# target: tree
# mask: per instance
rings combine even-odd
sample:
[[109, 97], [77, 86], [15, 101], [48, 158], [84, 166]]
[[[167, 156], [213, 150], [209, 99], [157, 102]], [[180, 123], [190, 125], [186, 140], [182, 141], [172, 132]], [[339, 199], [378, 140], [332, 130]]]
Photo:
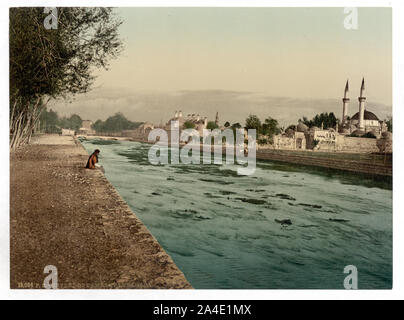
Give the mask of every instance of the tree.
[[69, 117], [63, 117], [59, 120], [59, 124], [61, 128], [70, 129], [76, 131], [78, 131], [82, 126], [82, 120], [80, 116], [76, 114], [74, 114]]
[[233, 124], [230, 127], [230, 128], [233, 132], [234, 136], [234, 139], [236, 139], [236, 130], [239, 129], [243, 128], [243, 126], [239, 123], [238, 122]]
[[76, 114], [73, 114], [69, 119], [69, 128], [73, 130], [78, 131], [82, 126], [82, 120], [80, 116]]
[[335, 127], [337, 123], [337, 119], [333, 112], [328, 113], [326, 111], [325, 113], [317, 114], [312, 120], [308, 120], [307, 116], [302, 118], [304, 119], [300, 119], [298, 120], [304, 123], [304, 124], [310, 128], [314, 126], [315, 126], [320, 128], [323, 124], [323, 128], [326, 129]]
[[122, 113], [116, 113], [116, 114], [107, 118], [104, 124], [104, 131], [111, 132], [118, 132], [127, 129], [129, 126], [128, 122], [129, 122], [126, 118]]
[[277, 120], [270, 117], [268, 117], [264, 122], [262, 125], [262, 133], [272, 139], [273, 136], [280, 133], [280, 130], [278, 126], [278, 122]]
[[219, 126], [213, 121], [209, 121], [207, 124], [207, 129], [212, 130], [219, 128]]
[[313, 120], [308, 120], [308, 118], [304, 116], [303, 117], [302, 119], [299, 119], [299, 121], [306, 125], [306, 126], [310, 128], [311, 127], [313, 126]]
[[93, 127], [91, 128], [97, 132], [103, 132], [103, 121], [99, 119], [94, 123], [93, 123], [91, 127]]
[[260, 136], [262, 137], [259, 137], [257, 141], [259, 145], [265, 145], [269, 143], [273, 143], [271, 141], [264, 136]]
[[195, 128], [195, 124], [191, 121], [185, 121], [183, 125], [184, 128], [187, 129], [193, 129]]
[[40, 130], [46, 133], [56, 133], [60, 131], [58, 114], [54, 111], [51, 108], [49, 111], [45, 110], [42, 112], [39, 119], [40, 123]]
[[385, 121], [389, 132], [392, 132], [393, 130], [393, 122], [392, 117], [390, 117], [386, 120]]
[[101, 133], [106, 132], [104, 133], [120, 132], [124, 130], [131, 130], [135, 129], [141, 125], [143, 123], [139, 122], [133, 122], [127, 119], [122, 113], [119, 112], [114, 115], [107, 118], [105, 122], [101, 120], [97, 120], [92, 126], [92, 127], [96, 132]]
[[10, 46], [10, 148], [12, 149], [29, 142], [34, 128], [42, 111], [50, 99], [67, 98], [72, 95], [88, 92], [96, 77], [91, 73], [96, 68], [107, 68], [109, 60], [117, 57], [122, 48], [122, 44], [118, 36], [118, 27], [122, 22], [114, 16], [111, 8], [57, 8], [58, 24], [57, 29], [45, 29], [44, 24], [44, 18], [50, 13], [44, 14], [44, 8], [37, 7], [25, 8], [10, 8], [10, 26], [9, 30]]
[[366, 138], [371, 138], [376, 139], [376, 137], [374, 133], [370, 131], [368, 132], [361, 137]]
[[255, 129], [258, 135], [262, 130], [262, 127], [260, 119], [255, 115], [249, 115], [246, 120], [245, 123], [245, 128], [248, 129]]

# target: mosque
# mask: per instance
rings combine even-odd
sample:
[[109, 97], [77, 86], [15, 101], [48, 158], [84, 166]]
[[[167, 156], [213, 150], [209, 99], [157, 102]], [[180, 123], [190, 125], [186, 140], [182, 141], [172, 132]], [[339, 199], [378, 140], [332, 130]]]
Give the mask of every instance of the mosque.
[[359, 105], [359, 111], [357, 112], [351, 117], [348, 116], [348, 108], [350, 100], [348, 96], [349, 90], [349, 84], [347, 79], [344, 92], [344, 96], [342, 100], [343, 104], [342, 115], [342, 122], [340, 127], [338, 131], [341, 134], [347, 135], [352, 134], [357, 136], [361, 136], [367, 133], [371, 132], [375, 137], [380, 137], [382, 133], [387, 131], [387, 124], [383, 121], [378, 118], [374, 113], [367, 110], [365, 106], [366, 98], [364, 95], [365, 87], [365, 81], [363, 77], [360, 92], [360, 96], [358, 97]]
[[300, 150], [309, 149], [323, 151], [362, 152], [366, 153], [373, 152], [392, 152], [392, 136], [388, 129], [386, 122], [380, 119], [372, 112], [367, 110], [365, 105], [366, 99], [364, 95], [365, 87], [365, 81], [363, 77], [358, 99], [359, 103], [359, 110], [350, 117], [348, 114], [349, 99], [348, 95], [349, 91], [349, 85], [348, 80], [345, 86], [342, 109], [342, 121], [338, 122], [335, 128], [330, 128], [326, 129], [315, 127], [308, 128], [303, 122], [299, 121], [295, 130], [289, 129], [284, 133], [274, 136], [273, 148], [278, 149]]

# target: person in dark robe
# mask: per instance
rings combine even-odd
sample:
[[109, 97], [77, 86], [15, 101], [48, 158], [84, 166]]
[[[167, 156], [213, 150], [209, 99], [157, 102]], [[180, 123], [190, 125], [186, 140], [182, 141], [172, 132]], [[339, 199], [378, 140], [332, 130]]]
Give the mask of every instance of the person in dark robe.
[[98, 164], [98, 156], [100, 152], [100, 150], [96, 149], [90, 156], [87, 162], [86, 167], [86, 168], [91, 169], [95, 169], [96, 165], [97, 162]]

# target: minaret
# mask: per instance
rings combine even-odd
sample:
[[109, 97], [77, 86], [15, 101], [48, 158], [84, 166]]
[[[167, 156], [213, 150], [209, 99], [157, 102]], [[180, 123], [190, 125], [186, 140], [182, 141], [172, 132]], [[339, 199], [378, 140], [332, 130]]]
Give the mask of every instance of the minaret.
[[346, 125], [348, 110], [348, 106], [350, 99], [348, 98], [349, 86], [348, 80], [347, 80], [344, 93], [344, 98], [342, 99], [343, 103], [342, 123], [342, 126], [344, 126]]
[[365, 84], [364, 79], [363, 77], [360, 92], [360, 97], [358, 98], [359, 102], [359, 129], [364, 131], [365, 130], [364, 121], [365, 103], [366, 98], [363, 95], [365, 88]]
[[215, 124], [218, 125], [219, 125], [219, 119], [218, 112], [216, 112]]

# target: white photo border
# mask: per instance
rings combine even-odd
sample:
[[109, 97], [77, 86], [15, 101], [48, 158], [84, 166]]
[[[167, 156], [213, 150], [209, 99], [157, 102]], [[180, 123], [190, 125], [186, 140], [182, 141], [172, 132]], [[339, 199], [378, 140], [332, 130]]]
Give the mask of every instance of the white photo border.
[[[396, 124], [404, 123], [404, 114], [401, 108], [404, 106], [404, 88], [403, 84], [404, 58], [403, 44], [404, 38], [404, 1], [398, 0], [382, 1], [378, 0], [356, 1], [329, 1], [325, 0], [311, 1], [232, 1], [221, 1], [203, 0], [195, 1], [119, 0], [112, 1], [102, 0], [92, 1], [86, 0], [34, 1], [20, 0], [1, 1], [0, 20], [0, 45], [1, 49], [0, 76], [1, 103], [0, 122], [1, 133], [0, 142], [2, 154], [0, 176], [1, 180], [0, 197], [0, 299], [125, 299], [148, 300], [187, 299], [191, 300], [202, 299], [266, 300], [273, 299], [404, 299], [404, 231], [404, 203], [401, 197], [404, 193], [404, 172], [401, 166], [404, 162], [404, 151], [399, 137], [404, 136], [404, 128]], [[20, 6], [41, 6], [45, 7], [76, 6], [151, 7], [342, 7], [393, 7], [393, 89], [394, 131], [393, 136], [394, 146], [393, 163], [394, 161], [393, 192], [393, 290], [270, 290], [170, 290], [36, 290], [10, 289], [9, 190], [9, 133], [8, 129], [9, 83], [8, 27], [9, 7], [18, 7]]]

